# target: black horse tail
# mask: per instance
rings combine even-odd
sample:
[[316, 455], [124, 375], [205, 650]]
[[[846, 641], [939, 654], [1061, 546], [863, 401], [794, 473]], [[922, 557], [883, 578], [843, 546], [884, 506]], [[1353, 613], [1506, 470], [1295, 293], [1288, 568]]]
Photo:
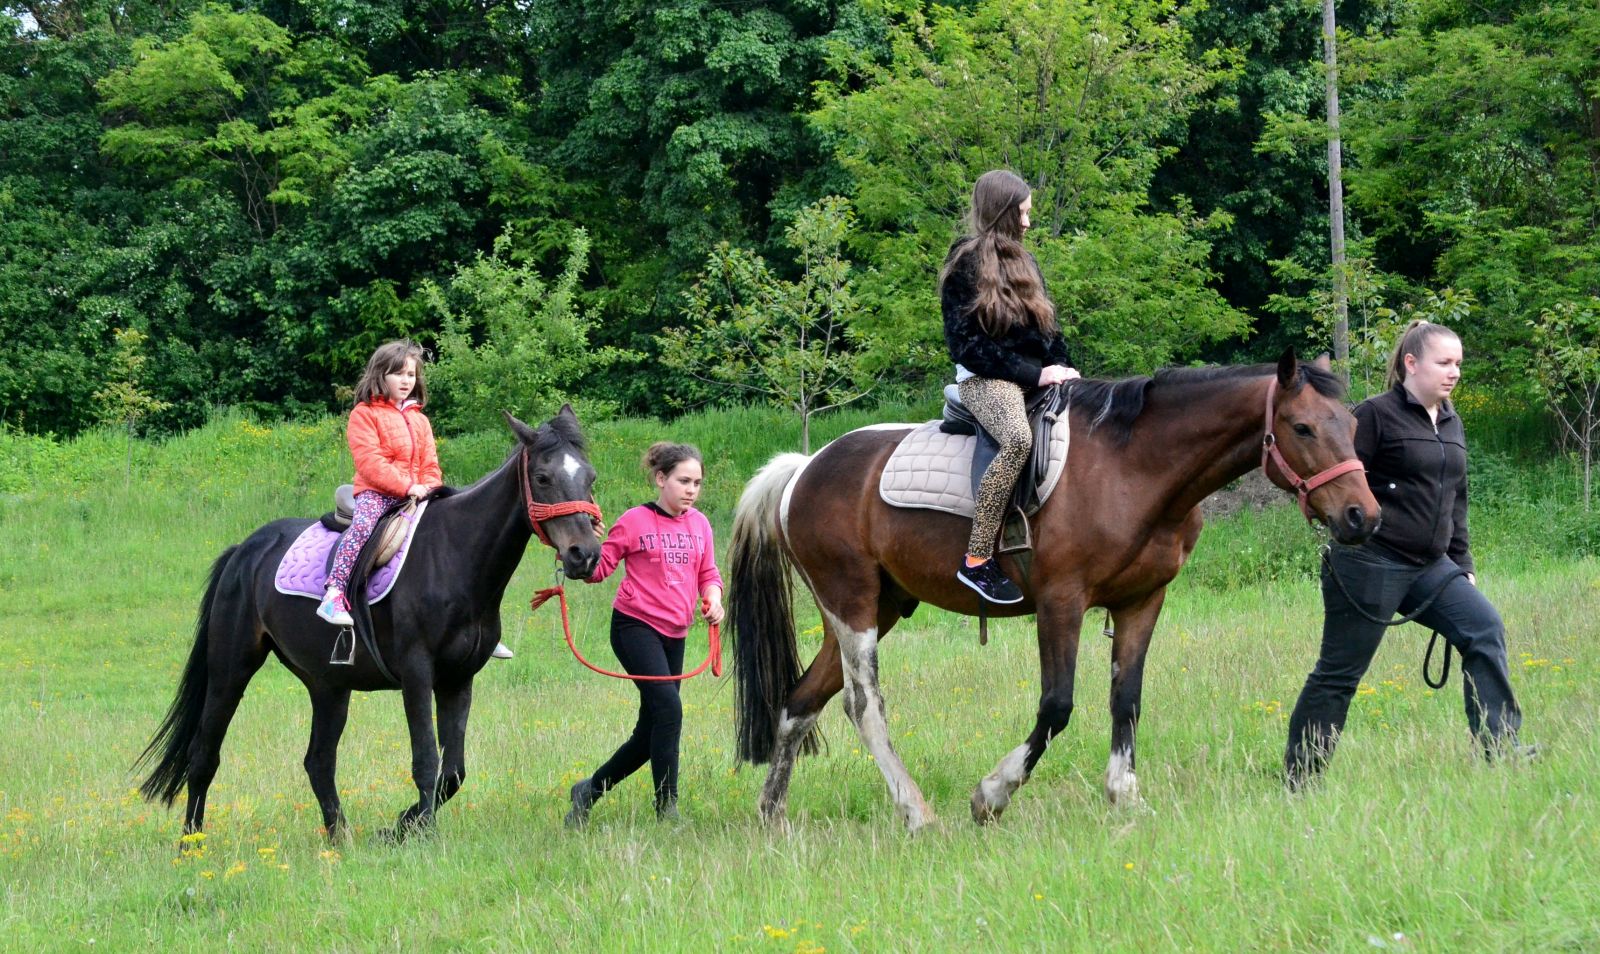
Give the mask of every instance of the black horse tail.
[[[788, 483], [811, 458], [794, 452], [773, 458], [748, 484], [736, 508], [730, 549], [727, 630], [733, 649], [733, 667], [735, 671], [735, 700], [736, 758], [758, 764], [769, 762], [787, 697], [801, 677], [792, 608], [793, 596], [789, 561], [782, 540], [778, 513]], [[801, 752], [816, 751], [814, 733], [803, 741]]]
[[188, 778], [191, 742], [198, 732], [208, 686], [208, 634], [215, 595], [228, 562], [239, 546], [232, 546], [222, 552], [212, 566], [206, 590], [201, 602], [194, 645], [181, 677], [177, 692], [156, 734], [134, 765], [135, 772], [147, 764], [159, 753], [159, 759], [150, 775], [139, 788], [146, 800], [160, 800], [169, 808]]

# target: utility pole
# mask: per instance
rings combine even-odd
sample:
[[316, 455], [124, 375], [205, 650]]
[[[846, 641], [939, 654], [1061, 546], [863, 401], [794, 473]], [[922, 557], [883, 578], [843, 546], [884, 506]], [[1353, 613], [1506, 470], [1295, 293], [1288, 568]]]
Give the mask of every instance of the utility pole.
[[1326, 106], [1329, 138], [1327, 146], [1331, 261], [1333, 277], [1334, 326], [1333, 341], [1335, 363], [1347, 386], [1350, 382], [1348, 296], [1345, 257], [1344, 209], [1342, 186], [1342, 160], [1337, 72], [1336, 31], [1334, 0], [1323, 0], [1323, 44], [1326, 84]]

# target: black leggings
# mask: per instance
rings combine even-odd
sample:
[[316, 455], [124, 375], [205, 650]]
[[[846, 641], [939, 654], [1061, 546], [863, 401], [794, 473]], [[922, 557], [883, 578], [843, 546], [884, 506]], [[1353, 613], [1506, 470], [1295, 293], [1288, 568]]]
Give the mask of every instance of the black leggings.
[[1339, 580], [1330, 579], [1328, 565], [1322, 568], [1322, 591], [1325, 613], [1321, 652], [1291, 715], [1284, 764], [1291, 781], [1298, 783], [1326, 767], [1345, 724], [1348, 708], [1386, 632], [1386, 627], [1363, 618], [1358, 608], [1382, 619], [1411, 611], [1436, 592], [1433, 603], [1415, 621], [1439, 632], [1460, 655], [1460, 677], [1468, 726], [1489, 751], [1497, 744], [1514, 741], [1522, 716], [1510, 684], [1503, 623], [1495, 608], [1446, 555], [1423, 567], [1398, 562], [1368, 547], [1334, 547], [1328, 559]]
[[[634, 682], [640, 694], [640, 708], [637, 722], [631, 735], [593, 775], [593, 781], [602, 794], [632, 774], [648, 762], [651, 767], [655, 793], [655, 804], [658, 809], [676, 802], [682, 710], [678, 682]], [[631, 675], [677, 675], [682, 673], [686, 639], [665, 637], [647, 624], [613, 609], [611, 625], [611, 645], [624, 670]]]

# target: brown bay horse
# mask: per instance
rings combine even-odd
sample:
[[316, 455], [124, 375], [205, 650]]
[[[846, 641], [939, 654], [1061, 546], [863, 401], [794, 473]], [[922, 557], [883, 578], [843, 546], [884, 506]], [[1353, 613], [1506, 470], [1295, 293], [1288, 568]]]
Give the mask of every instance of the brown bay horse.
[[[978, 784], [970, 803], [978, 823], [996, 821], [1070, 717], [1081, 623], [1089, 608], [1104, 607], [1114, 619], [1110, 700], [1113, 733], [1104, 790], [1113, 804], [1138, 803], [1135, 747], [1145, 656], [1167, 590], [1194, 547], [1203, 522], [1197, 504], [1232, 480], [1261, 465], [1276, 485], [1299, 492], [1302, 507], [1322, 520], [1341, 543], [1363, 542], [1380, 518], [1353, 450], [1354, 418], [1341, 402], [1343, 387], [1323, 361], [1301, 364], [1290, 351], [1274, 366], [1172, 369], [1148, 378], [1075, 382], [1071, 397], [1071, 449], [1062, 483], [1034, 518], [1035, 550], [1029, 577], [1006, 557], [1002, 563], [1027, 596], [1020, 605], [988, 607], [990, 616], [1036, 615], [1041, 667], [1040, 699], [1033, 731]], [[912, 832], [933, 820], [930, 808], [891, 744], [878, 675], [878, 641], [921, 602], [972, 616], [978, 612], [978, 595], [954, 579], [971, 521], [942, 512], [893, 508], [879, 499], [878, 484], [885, 462], [912, 425], [874, 426], [848, 433], [814, 455], [786, 454], [773, 459], [747, 486], [736, 511], [730, 556], [729, 627], [735, 646], [737, 756], [771, 766], [758, 803], [764, 819], [782, 820], [795, 759], [816, 746], [812, 731], [821, 710], [842, 689], [847, 714], [885, 778], [895, 807]], [[790, 570], [797, 571], [814, 596], [825, 627], [821, 650], [801, 675], [791, 605]]]

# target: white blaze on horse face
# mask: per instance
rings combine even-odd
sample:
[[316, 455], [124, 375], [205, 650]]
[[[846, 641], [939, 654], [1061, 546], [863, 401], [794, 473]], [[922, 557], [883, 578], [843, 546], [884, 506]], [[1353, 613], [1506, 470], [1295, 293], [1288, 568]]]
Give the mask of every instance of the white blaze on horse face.
[[562, 469], [566, 474], [570, 478], [574, 477], [581, 467], [581, 463], [572, 455], [569, 453], [564, 456], [562, 463]]

